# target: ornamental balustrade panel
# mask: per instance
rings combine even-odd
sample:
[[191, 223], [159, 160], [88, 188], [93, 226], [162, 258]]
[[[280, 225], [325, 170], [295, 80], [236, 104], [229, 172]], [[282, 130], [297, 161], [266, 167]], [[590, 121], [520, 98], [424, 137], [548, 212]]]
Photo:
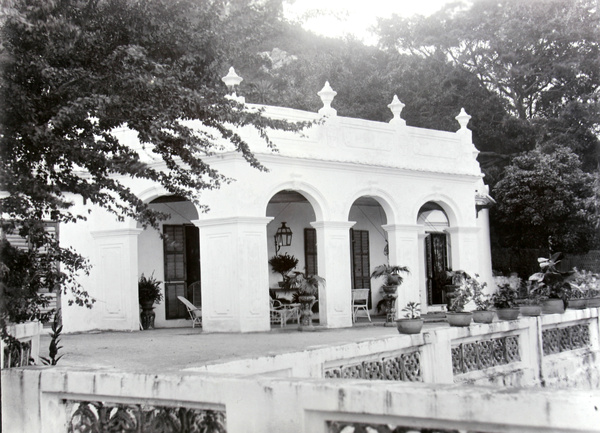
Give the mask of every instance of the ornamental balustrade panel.
[[576, 349], [588, 347], [591, 345], [590, 336], [589, 323], [588, 323], [562, 327], [557, 327], [545, 329], [542, 330], [542, 334], [543, 352], [544, 356], [555, 354]]
[[226, 419], [224, 410], [204, 409], [181, 407], [170, 407], [157, 405], [112, 403], [96, 401], [65, 401], [69, 415], [68, 426], [68, 433], [77, 433], [99, 432], [108, 433], [201, 433], [205, 432], [226, 433]]
[[409, 426], [404, 426], [393, 424], [384, 424], [357, 422], [336, 421], [326, 421], [327, 431], [329, 433], [477, 433], [469, 431], [453, 429], [437, 428], [428, 427], [428, 428]]
[[338, 365], [324, 368], [323, 376], [326, 378], [349, 378], [373, 380], [419, 381], [422, 381], [421, 363], [419, 351], [414, 351], [391, 356], [357, 362], [349, 362], [346, 364]]
[[457, 375], [507, 364], [520, 361], [521, 359], [519, 348], [519, 337], [515, 335], [511, 336], [506, 336], [458, 344], [451, 349], [452, 359], [453, 374]]

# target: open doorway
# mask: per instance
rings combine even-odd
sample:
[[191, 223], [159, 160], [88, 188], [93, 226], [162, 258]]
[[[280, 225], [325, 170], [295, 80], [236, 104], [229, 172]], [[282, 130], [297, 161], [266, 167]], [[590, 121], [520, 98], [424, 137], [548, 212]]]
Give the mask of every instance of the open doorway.
[[425, 259], [427, 302], [428, 306], [445, 305], [446, 301], [444, 286], [446, 283], [446, 271], [450, 268], [451, 264], [449, 253], [449, 246], [447, 230], [449, 226], [449, 221], [447, 216], [442, 207], [433, 202], [428, 202], [419, 209], [418, 220], [418, 224], [423, 225], [425, 229]]

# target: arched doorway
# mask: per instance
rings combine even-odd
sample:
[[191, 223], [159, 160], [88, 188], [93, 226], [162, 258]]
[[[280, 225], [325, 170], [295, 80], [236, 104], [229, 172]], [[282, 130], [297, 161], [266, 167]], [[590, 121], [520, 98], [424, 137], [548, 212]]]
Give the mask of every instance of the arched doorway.
[[[277, 256], [288, 256], [297, 261], [296, 267], [290, 268], [288, 272], [300, 272], [310, 275], [318, 275], [317, 245], [316, 230], [309, 224], [315, 221], [315, 213], [311, 204], [302, 193], [292, 190], [284, 190], [275, 194], [267, 204], [266, 216], [274, 219], [267, 225], [267, 244], [268, 256], [270, 260]], [[294, 301], [294, 290], [283, 286], [283, 275], [269, 266], [270, 273], [269, 280], [269, 291], [271, 299], [284, 303], [290, 303]], [[277, 242], [276, 235], [278, 230], [287, 232], [287, 241]], [[318, 320], [318, 301], [313, 307], [314, 321]]]
[[378, 265], [388, 263], [388, 257], [389, 251], [387, 234], [382, 226], [387, 224], [387, 216], [383, 207], [375, 198], [368, 196], [363, 196], [354, 201], [349, 212], [348, 220], [356, 223], [350, 230], [350, 244], [352, 289], [369, 289], [368, 309], [375, 314], [382, 296], [379, 292], [379, 287], [372, 287], [370, 275], [373, 269]]
[[177, 296], [183, 296], [198, 307], [202, 306], [199, 229], [191, 222], [198, 219], [198, 212], [194, 204], [182, 197], [174, 195], [162, 195], [149, 202], [150, 209], [170, 215], [168, 219], [160, 222], [158, 231], [151, 228], [144, 230], [138, 238], [138, 264], [139, 274], [152, 275], [163, 283], [164, 301], [155, 308], [156, 317], [154, 326], [161, 327], [168, 327], [187, 326], [189, 317], [185, 305], [178, 300]]
[[434, 202], [428, 202], [421, 207], [418, 214], [417, 223], [423, 226], [425, 234], [424, 241], [426, 281], [427, 301], [428, 306], [444, 305], [446, 302], [444, 287], [446, 279], [445, 271], [452, 266], [449, 244], [449, 238], [447, 230], [450, 225], [448, 217], [443, 208], [438, 204]]

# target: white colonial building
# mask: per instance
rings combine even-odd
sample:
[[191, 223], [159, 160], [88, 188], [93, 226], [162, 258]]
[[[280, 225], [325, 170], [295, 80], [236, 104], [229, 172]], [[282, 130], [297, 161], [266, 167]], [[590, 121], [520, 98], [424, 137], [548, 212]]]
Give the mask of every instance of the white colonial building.
[[[155, 327], [191, 326], [184, 305], [176, 298], [183, 295], [202, 307], [204, 332], [249, 332], [270, 330], [269, 289], [277, 286], [280, 275], [272, 273], [268, 261], [276, 252], [274, 235], [284, 221], [293, 233], [291, 245], [280, 250], [299, 258], [297, 270], [320, 274], [326, 281], [319, 294], [319, 325], [331, 328], [352, 326], [351, 297], [352, 288], [370, 288], [370, 309], [374, 313], [381, 296], [379, 282], [368, 277], [375, 266], [385, 263], [407, 266], [411, 272], [399, 289], [398, 310], [409, 301], [421, 302], [422, 312], [441, 310], [442, 297], [439, 273], [448, 267], [476, 273], [491, 285], [492, 280], [487, 208], [489, 199], [467, 124], [470, 118], [463, 109], [457, 117], [457, 132], [452, 133], [406, 126], [400, 115], [403, 105], [395, 96], [390, 106], [394, 118], [388, 123], [340, 117], [330, 105], [335, 94], [327, 84], [319, 94], [325, 106], [316, 113], [276, 107], [264, 107], [268, 116], [293, 121], [311, 121], [325, 117], [325, 121], [299, 133], [274, 131], [269, 135], [279, 151], [274, 154], [252, 128], [239, 131], [268, 172], [251, 168], [238, 152], [226, 150], [205, 160], [214, 168], [235, 180], [217, 190], [201, 192], [201, 201], [211, 209], [201, 213], [193, 203], [166, 194], [159, 186], [134, 180], [129, 184], [140, 198], [172, 216], [159, 227], [165, 239], [154, 229], [143, 229], [133, 220], [120, 222], [100, 208], [92, 208], [88, 221], [62, 225], [60, 229], [60, 241], [88, 257], [93, 267], [89, 276], [81, 279], [84, 287], [97, 301], [92, 310], [67, 305], [68, 295], [61, 298], [65, 332], [96, 330], [138, 330], [140, 319], [137, 284], [140, 274], [152, 275], [162, 282], [165, 299], [156, 309]], [[123, 129], [122, 139], [139, 148], [134, 134]]]

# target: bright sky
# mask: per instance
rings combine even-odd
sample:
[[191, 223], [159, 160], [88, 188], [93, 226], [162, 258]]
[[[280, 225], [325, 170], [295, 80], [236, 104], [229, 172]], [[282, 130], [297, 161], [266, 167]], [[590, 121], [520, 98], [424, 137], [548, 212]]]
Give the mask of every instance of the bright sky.
[[284, 5], [286, 16], [291, 19], [298, 19], [304, 22], [303, 27], [316, 33], [330, 37], [342, 37], [348, 34], [352, 34], [367, 43], [374, 43], [374, 38], [369, 35], [368, 28], [376, 24], [376, 17], [389, 17], [394, 13], [406, 17], [416, 14], [429, 15], [439, 10], [448, 0], [287, 0]]

